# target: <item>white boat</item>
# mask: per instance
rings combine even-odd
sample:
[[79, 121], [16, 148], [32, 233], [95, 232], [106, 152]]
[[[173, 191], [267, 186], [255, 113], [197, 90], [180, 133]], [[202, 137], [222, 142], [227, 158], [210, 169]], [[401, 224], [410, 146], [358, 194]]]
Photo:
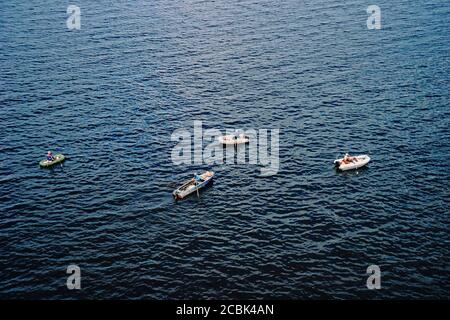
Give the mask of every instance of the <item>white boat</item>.
[[219, 143], [226, 145], [231, 145], [244, 144], [249, 143], [249, 137], [241, 133], [242, 134], [236, 135], [235, 134], [229, 135], [225, 135], [218, 138]]
[[344, 163], [342, 162], [344, 158], [338, 159], [337, 158], [334, 162], [336, 168], [343, 171], [357, 169], [364, 166], [368, 164], [371, 159], [368, 155], [358, 155], [360, 156], [356, 156], [350, 157], [351, 159], [349, 163]]
[[214, 173], [213, 171], [206, 171], [206, 172], [200, 175], [200, 181], [197, 181], [193, 178], [187, 181], [181, 186], [173, 192], [173, 197], [176, 199], [182, 199], [198, 190], [203, 188], [207, 186], [213, 179]]

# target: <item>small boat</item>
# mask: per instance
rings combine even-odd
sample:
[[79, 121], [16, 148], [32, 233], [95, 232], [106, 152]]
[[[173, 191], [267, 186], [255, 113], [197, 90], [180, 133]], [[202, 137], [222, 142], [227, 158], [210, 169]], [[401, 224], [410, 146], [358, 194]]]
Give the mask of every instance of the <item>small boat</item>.
[[219, 143], [220, 143], [224, 145], [231, 145], [244, 144], [249, 143], [249, 137], [241, 133], [242, 134], [237, 135], [235, 134], [229, 135], [225, 135], [218, 138]]
[[197, 181], [193, 178], [186, 182], [172, 193], [175, 199], [182, 199], [191, 194], [205, 187], [213, 180], [214, 172], [210, 171], [206, 171], [206, 172], [200, 175], [200, 181]]
[[46, 159], [40, 161], [39, 163], [41, 167], [50, 167], [54, 165], [62, 162], [65, 160], [65, 156], [62, 154], [56, 154], [54, 158], [54, 160], [50, 161]]
[[343, 171], [357, 169], [364, 166], [368, 164], [371, 159], [368, 155], [361, 155], [352, 157], [350, 157], [354, 160], [349, 163], [345, 163], [347, 164], [342, 163], [343, 158], [335, 160], [334, 163], [336, 168]]

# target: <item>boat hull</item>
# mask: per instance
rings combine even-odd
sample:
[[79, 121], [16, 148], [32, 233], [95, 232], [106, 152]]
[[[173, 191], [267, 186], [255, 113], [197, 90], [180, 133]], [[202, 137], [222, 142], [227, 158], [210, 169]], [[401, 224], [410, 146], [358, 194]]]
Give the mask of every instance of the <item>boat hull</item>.
[[62, 154], [57, 154], [56, 153], [55, 158], [53, 161], [49, 161], [45, 159], [46, 160], [41, 160], [39, 163], [41, 167], [50, 167], [55, 165], [59, 163], [61, 163], [66, 159], [64, 155]]
[[244, 144], [249, 143], [249, 138], [246, 136], [239, 136], [236, 140], [234, 135], [226, 135], [226, 136], [222, 136], [218, 138], [218, 142], [224, 145], [233, 145]]
[[197, 192], [197, 190], [200, 190], [204, 188], [210, 184], [213, 181], [214, 173], [209, 171], [199, 176], [204, 180], [202, 182], [196, 183], [194, 179], [189, 180], [189, 181], [184, 184], [179, 188], [173, 192], [173, 197], [177, 200], [183, 199], [192, 194]]
[[368, 155], [361, 155], [353, 157], [357, 159], [357, 161], [346, 164], [340, 162], [344, 159], [343, 158], [335, 160], [334, 162], [337, 169], [343, 171], [352, 170], [360, 168], [368, 164], [371, 159]]

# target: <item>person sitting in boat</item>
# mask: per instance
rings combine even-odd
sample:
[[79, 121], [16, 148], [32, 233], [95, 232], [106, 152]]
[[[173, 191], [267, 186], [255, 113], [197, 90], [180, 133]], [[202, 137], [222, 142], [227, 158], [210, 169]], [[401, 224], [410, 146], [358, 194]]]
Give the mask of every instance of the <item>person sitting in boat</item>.
[[354, 162], [356, 159], [355, 157], [351, 157], [348, 153], [346, 153], [342, 161], [342, 163], [346, 164]]
[[51, 151], [48, 151], [47, 155], [47, 159], [48, 161], [52, 161], [55, 160], [55, 159]]
[[194, 175], [194, 180], [197, 182], [201, 182], [204, 180], [200, 177], [202, 176], [199, 176], [196, 172]]

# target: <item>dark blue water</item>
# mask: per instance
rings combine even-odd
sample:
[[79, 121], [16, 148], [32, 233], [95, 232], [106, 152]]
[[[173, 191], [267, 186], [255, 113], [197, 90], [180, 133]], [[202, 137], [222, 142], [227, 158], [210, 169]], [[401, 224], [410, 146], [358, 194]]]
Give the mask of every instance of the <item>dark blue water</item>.
[[[450, 289], [449, 156], [450, 7], [448, 0], [346, 1], [342, 4], [328, 0], [303, 1], [233, 0], [199, 1], [79, 1], [69, 3], [53, 0], [36, 2], [3, 1], [0, 16], [0, 298], [147, 298], [166, 299], [189, 298], [447, 298]], [[169, 155], [175, 143], [169, 140], [174, 129], [192, 129], [194, 120], [202, 120], [205, 128], [280, 129], [280, 169], [277, 175], [261, 179], [257, 165], [175, 166]], [[215, 170], [215, 183], [198, 197], [175, 203], [170, 195], [176, 185], [198, 170]], [[336, 173], [331, 162], [346, 151], [372, 156], [368, 168], [349, 173]], [[50, 170], [40, 169], [38, 163], [49, 149], [68, 155], [68, 161]], [[66, 289], [66, 269], [69, 264], [80, 265], [82, 276], [80, 292]], [[366, 7], [376, 3], [382, 10], [382, 30], [368, 30]], [[81, 31], [66, 29], [67, 4], [77, 4], [81, 9]], [[366, 289], [366, 267], [379, 264], [382, 274], [380, 291]]]

